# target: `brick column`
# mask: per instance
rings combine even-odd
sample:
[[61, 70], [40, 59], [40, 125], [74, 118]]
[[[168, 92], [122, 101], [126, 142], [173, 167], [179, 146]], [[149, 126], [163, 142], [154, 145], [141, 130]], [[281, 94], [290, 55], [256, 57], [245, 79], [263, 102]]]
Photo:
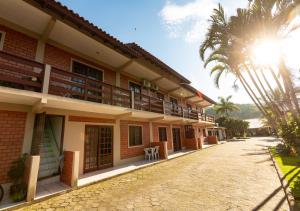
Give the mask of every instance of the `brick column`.
[[25, 169], [24, 180], [27, 185], [27, 194], [26, 201], [30, 201], [34, 200], [36, 193], [36, 189], [38, 176], [40, 160], [40, 156], [29, 156], [26, 161], [25, 165]]
[[63, 169], [61, 175], [61, 181], [68, 185], [72, 187], [76, 187], [77, 185], [79, 174], [79, 151], [65, 151], [64, 154], [64, 164]]
[[207, 139], [208, 143], [211, 144], [218, 144], [218, 140], [217, 136], [208, 136]]

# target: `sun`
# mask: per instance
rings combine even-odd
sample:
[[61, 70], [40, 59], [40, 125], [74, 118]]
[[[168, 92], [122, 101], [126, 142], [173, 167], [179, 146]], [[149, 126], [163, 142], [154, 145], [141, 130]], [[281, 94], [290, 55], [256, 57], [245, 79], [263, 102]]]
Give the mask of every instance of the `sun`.
[[281, 54], [281, 51], [280, 42], [275, 40], [269, 39], [260, 39], [262, 40], [258, 40], [252, 47], [251, 52], [251, 57], [253, 61], [256, 65], [264, 66], [271, 65], [277, 65], [279, 62]]

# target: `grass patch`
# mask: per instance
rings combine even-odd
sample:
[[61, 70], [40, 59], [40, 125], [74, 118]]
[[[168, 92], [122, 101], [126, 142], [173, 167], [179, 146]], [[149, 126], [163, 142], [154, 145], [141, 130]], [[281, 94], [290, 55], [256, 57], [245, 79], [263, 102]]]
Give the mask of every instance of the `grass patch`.
[[295, 198], [298, 200], [300, 199], [300, 156], [294, 156], [282, 155], [277, 153], [275, 148], [271, 148], [271, 152], [282, 173], [285, 180], [286, 180], [290, 187]]

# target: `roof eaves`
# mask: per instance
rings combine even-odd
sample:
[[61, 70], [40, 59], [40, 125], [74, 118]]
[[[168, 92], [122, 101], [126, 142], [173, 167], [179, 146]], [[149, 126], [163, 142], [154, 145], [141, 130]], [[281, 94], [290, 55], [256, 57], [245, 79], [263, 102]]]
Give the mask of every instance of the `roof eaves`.
[[188, 79], [183, 76], [169, 66], [153, 55], [149, 52], [142, 48], [142, 47], [135, 43], [127, 43], [126, 45], [134, 50], [138, 53], [142, 55], [140, 56], [144, 58], [147, 60], [148, 60], [153, 63], [160, 67], [162, 69], [169, 72], [170, 73], [176, 76], [181, 79], [183, 83], [191, 83]]
[[[55, 0], [25, 0], [33, 5], [38, 5], [40, 9], [44, 10], [46, 9], [50, 11], [62, 19], [70, 21], [73, 24], [79, 28], [77, 29], [83, 30], [88, 33], [91, 37], [97, 37], [97, 38], [102, 40], [103, 43], [107, 45], [107, 44], [111, 46], [113, 49], [118, 50], [124, 54], [125, 54], [132, 58], [136, 58], [140, 56], [136, 51], [134, 51], [126, 45], [116, 38], [112, 36], [103, 30], [92, 23], [85, 19], [77, 13], [67, 7], [63, 5], [59, 2]], [[36, 4], [32, 4], [33, 2]]]

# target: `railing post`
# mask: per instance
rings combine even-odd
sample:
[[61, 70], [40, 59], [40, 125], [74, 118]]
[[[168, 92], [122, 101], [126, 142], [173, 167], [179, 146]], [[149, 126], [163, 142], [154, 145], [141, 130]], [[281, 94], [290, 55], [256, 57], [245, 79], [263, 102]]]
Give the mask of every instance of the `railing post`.
[[181, 108], [182, 116], [184, 119], [184, 111], [182, 105]]
[[85, 79], [84, 93], [84, 99], [87, 100], [87, 79]]
[[113, 86], [110, 86], [110, 102], [111, 100], [110, 104], [113, 105]]
[[133, 110], [135, 106], [135, 102], [134, 91], [131, 91], [131, 107]]
[[151, 112], [151, 96], [149, 96], [149, 112]]
[[163, 114], [167, 113], [166, 112], [165, 108], [166, 110], [165, 105], [165, 101], [163, 99], [162, 103], [163, 109]]
[[42, 103], [47, 103], [47, 97], [43, 95], [47, 95], [49, 91], [50, 81], [51, 70], [51, 66], [47, 64], [46, 64], [44, 68], [44, 75], [42, 89], [42, 100], [41, 98]]

